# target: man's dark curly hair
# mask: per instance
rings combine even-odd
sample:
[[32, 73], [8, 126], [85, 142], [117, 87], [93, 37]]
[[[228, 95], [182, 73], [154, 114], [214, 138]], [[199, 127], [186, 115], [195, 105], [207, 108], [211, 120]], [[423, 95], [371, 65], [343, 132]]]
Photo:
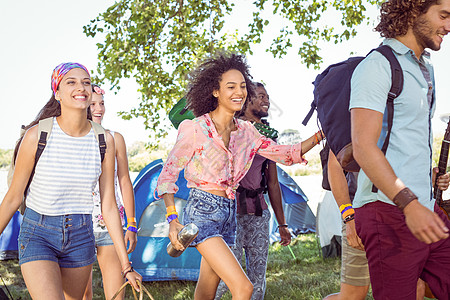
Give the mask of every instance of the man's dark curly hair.
[[186, 98], [188, 107], [194, 114], [197, 117], [210, 112], [217, 108], [218, 102], [217, 98], [213, 96], [213, 90], [219, 90], [220, 85], [219, 84], [222, 79], [222, 74], [230, 70], [237, 70], [241, 72], [245, 80], [247, 88], [247, 99], [254, 97], [255, 94], [252, 82], [252, 77], [249, 72], [249, 68], [245, 56], [232, 53], [221, 53], [213, 57], [209, 58], [202, 62], [198, 68], [191, 73]]
[[417, 18], [421, 15], [426, 13], [431, 6], [439, 3], [439, 0], [387, 0], [386, 2], [382, 3], [380, 11], [380, 21], [375, 30], [379, 32], [382, 37], [393, 38], [405, 35], [410, 27], [412, 27]]

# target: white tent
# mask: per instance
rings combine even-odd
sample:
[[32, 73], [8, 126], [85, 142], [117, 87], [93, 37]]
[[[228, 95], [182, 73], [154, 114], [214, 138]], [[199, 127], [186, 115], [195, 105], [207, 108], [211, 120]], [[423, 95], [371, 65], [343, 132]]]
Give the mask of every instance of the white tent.
[[323, 257], [336, 257], [341, 255], [342, 222], [338, 206], [331, 192], [332, 191], [325, 191], [324, 195], [317, 208], [316, 221], [316, 233], [320, 242]]

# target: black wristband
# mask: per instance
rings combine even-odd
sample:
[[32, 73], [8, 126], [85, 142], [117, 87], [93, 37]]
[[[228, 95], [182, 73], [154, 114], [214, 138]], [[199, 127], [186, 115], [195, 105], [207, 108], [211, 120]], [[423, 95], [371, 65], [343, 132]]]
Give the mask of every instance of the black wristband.
[[406, 206], [411, 202], [416, 199], [418, 199], [417, 196], [408, 188], [406, 187], [400, 191], [394, 198], [393, 201], [402, 212]]
[[288, 224], [281, 224], [277, 226], [277, 228], [284, 227], [288, 227]]
[[352, 214], [348, 216], [343, 220], [344, 225], [345, 224], [350, 221], [353, 220], [354, 220], [354, 214]]
[[127, 274], [131, 272], [134, 272], [134, 268], [131, 266], [128, 270], [124, 271], [122, 275], [125, 280]]

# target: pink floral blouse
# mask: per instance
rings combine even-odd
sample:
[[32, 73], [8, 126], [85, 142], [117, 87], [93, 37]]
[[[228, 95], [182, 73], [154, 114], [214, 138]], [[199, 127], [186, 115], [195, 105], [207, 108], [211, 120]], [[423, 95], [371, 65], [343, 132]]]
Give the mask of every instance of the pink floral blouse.
[[197, 188], [203, 190], [224, 190], [230, 199], [234, 199], [236, 190], [240, 181], [245, 175], [249, 169], [256, 153], [274, 161], [287, 165], [305, 162], [301, 156], [301, 144], [289, 145], [278, 145], [270, 139], [260, 134], [250, 122], [236, 119], [237, 130], [231, 132], [228, 149], [217, 132], [208, 113], [192, 120], [185, 120], [180, 124], [176, 143], [169, 155], [158, 179], [156, 191], [160, 196], [166, 193], [175, 193], [179, 190], [175, 183], [178, 178], [179, 172], [184, 168], [188, 188]]

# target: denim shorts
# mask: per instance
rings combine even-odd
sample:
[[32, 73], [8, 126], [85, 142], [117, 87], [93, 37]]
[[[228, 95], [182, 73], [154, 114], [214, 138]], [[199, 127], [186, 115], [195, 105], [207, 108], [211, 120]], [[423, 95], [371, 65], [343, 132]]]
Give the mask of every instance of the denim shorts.
[[87, 266], [95, 262], [95, 249], [92, 220], [91, 214], [75, 214], [52, 216], [42, 215], [27, 207], [25, 211], [18, 238], [19, 254], [19, 264], [21, 265], [28, 262], [42, 260], [47, 260], [57, 262], [61, 268], [75, 268]]
[[197, 189], [191, 189], [187, 203], [184, 209], [183, 220], [183, 224], [186, 225], [193, 222], [199, 229], [199, 233], [190, 246], [194, 246], [199, 244], [212, 237], [222, 237], [229, 247], [234, 246], [236, 237], [236, 209], [234, 200], [219, 196]]
[[[108, 231], [102, 231], [96, 232], [94, 231], [95, 242], [95, 246], [97, 247], [114, 245], [114, 244], [110, 235]], [[125, 235], [125, 230], [124, 233]]]

